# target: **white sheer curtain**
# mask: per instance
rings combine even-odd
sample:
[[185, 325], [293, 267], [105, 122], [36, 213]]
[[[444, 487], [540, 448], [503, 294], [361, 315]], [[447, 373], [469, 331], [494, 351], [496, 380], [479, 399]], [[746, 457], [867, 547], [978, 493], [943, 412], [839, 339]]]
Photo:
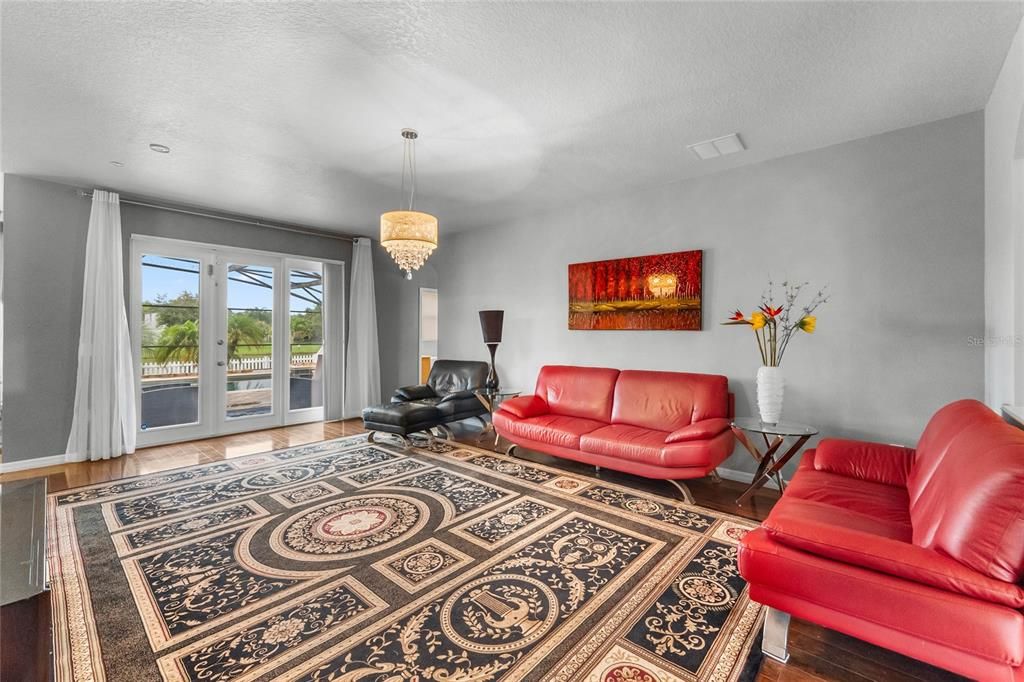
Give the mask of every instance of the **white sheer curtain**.
[[345, 349], [344, 335], [345, 331], [344, 316], [346, 284], [345, 280], [346, 268], [342, 263], [323, 263], [325, 299], [322, 306], [324, 331], [324, 382], [324, 420], [331, 421], [345, 418], [344, 405], [345, 384], [344, 379]]
[[347, 417], [359, 416], [364, 406], [380, 403], [380, 368], [373, 272], [371, 239], [359, 238], [354, 241], [351, 280], [349, 323], [346, 370], [345, 412]]
[[73, 420], [66, 451], [68, 461], [102, 460], [133, 452], [135, 448], [136, 418], [132, 353], [125, 307], [119, 194], [96, 190], [93, 194], [86, 249], [76, 388]]

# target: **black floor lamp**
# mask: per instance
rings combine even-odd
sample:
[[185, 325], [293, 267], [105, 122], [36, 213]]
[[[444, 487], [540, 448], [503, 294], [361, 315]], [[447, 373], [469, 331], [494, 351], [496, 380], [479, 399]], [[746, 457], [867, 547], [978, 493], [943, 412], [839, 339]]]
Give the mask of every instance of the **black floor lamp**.
[[490, 366], [486, 382], [486, 389], [495, 390], [499, 387], [499, 381], [494, 362], [496, 349], [502, 338], [504, 310], [484, 310], [478, 312], [484, 341], [490, 351]]

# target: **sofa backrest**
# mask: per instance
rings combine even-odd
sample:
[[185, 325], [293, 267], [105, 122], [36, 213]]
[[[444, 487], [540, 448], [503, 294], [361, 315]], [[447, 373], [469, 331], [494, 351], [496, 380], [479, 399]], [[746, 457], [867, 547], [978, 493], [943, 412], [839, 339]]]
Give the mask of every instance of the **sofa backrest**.
[[612, 396], [619, 370], [608, 368], [549, 365], [541, 368], [534, 393], [547, 402], [551, 413], [584, 418], [605, 422], [611, 422]]
[[991, 410], [978, 401], [964, 400], [947, 405], [935, 414], [922, 434], [908, 478], [908, 487], [914, 544], [943, 553], [992, 578], [1017, 583], [1024, 577], [1024, 432], [1006, 423]]
[[452, 392], [480, 389], [484, 387], [489, 369], [488, 363], [480, 361], [448, 360], [443, 359], [435, 361], [428, 376], [427, 383], [439, 397]]
[[612, 423], [629, 425], [670, 432], [700, 420], [717, 417], [724, 418], [729, 416], [729, 402], [728, 381], [726, 376], [675, 372], [624, 370], [619, 373], [615, 387], [611, 418]]

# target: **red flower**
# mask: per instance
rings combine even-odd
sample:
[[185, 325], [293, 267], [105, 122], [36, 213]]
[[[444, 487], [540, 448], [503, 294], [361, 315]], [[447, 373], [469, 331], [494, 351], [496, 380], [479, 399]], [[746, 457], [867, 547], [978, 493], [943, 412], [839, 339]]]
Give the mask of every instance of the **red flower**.
[[729, 319], [734, 320], [742, 320], [744, 319], [744, 315], [742, 311], [738, 310], [736, 310], [730, 317]]
[[783, 309], [781, 306], [776, 308], [772, 308], [771, 306], [766, 304], [761, 304], [760, 308], [768, 317], [773, 318], [777, 317], [781, 313]]

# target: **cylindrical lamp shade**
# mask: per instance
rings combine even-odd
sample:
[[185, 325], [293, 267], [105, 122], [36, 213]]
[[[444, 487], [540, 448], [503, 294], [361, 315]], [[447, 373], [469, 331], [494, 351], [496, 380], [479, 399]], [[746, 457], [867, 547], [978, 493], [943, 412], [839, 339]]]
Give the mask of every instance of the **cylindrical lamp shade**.
[[432, 215], [415, 211], [391, 211], [381, 215], [380, 242], [400, 268], [410, 273], [422, 266], [438, 244], [438, 220]]
[[484, 310], [479, 312], [479, 317], [485, 345], [486, 344], [496, 344], [501, 342], [502, 338], [503, 318], [504, 314], [504, 310]]

